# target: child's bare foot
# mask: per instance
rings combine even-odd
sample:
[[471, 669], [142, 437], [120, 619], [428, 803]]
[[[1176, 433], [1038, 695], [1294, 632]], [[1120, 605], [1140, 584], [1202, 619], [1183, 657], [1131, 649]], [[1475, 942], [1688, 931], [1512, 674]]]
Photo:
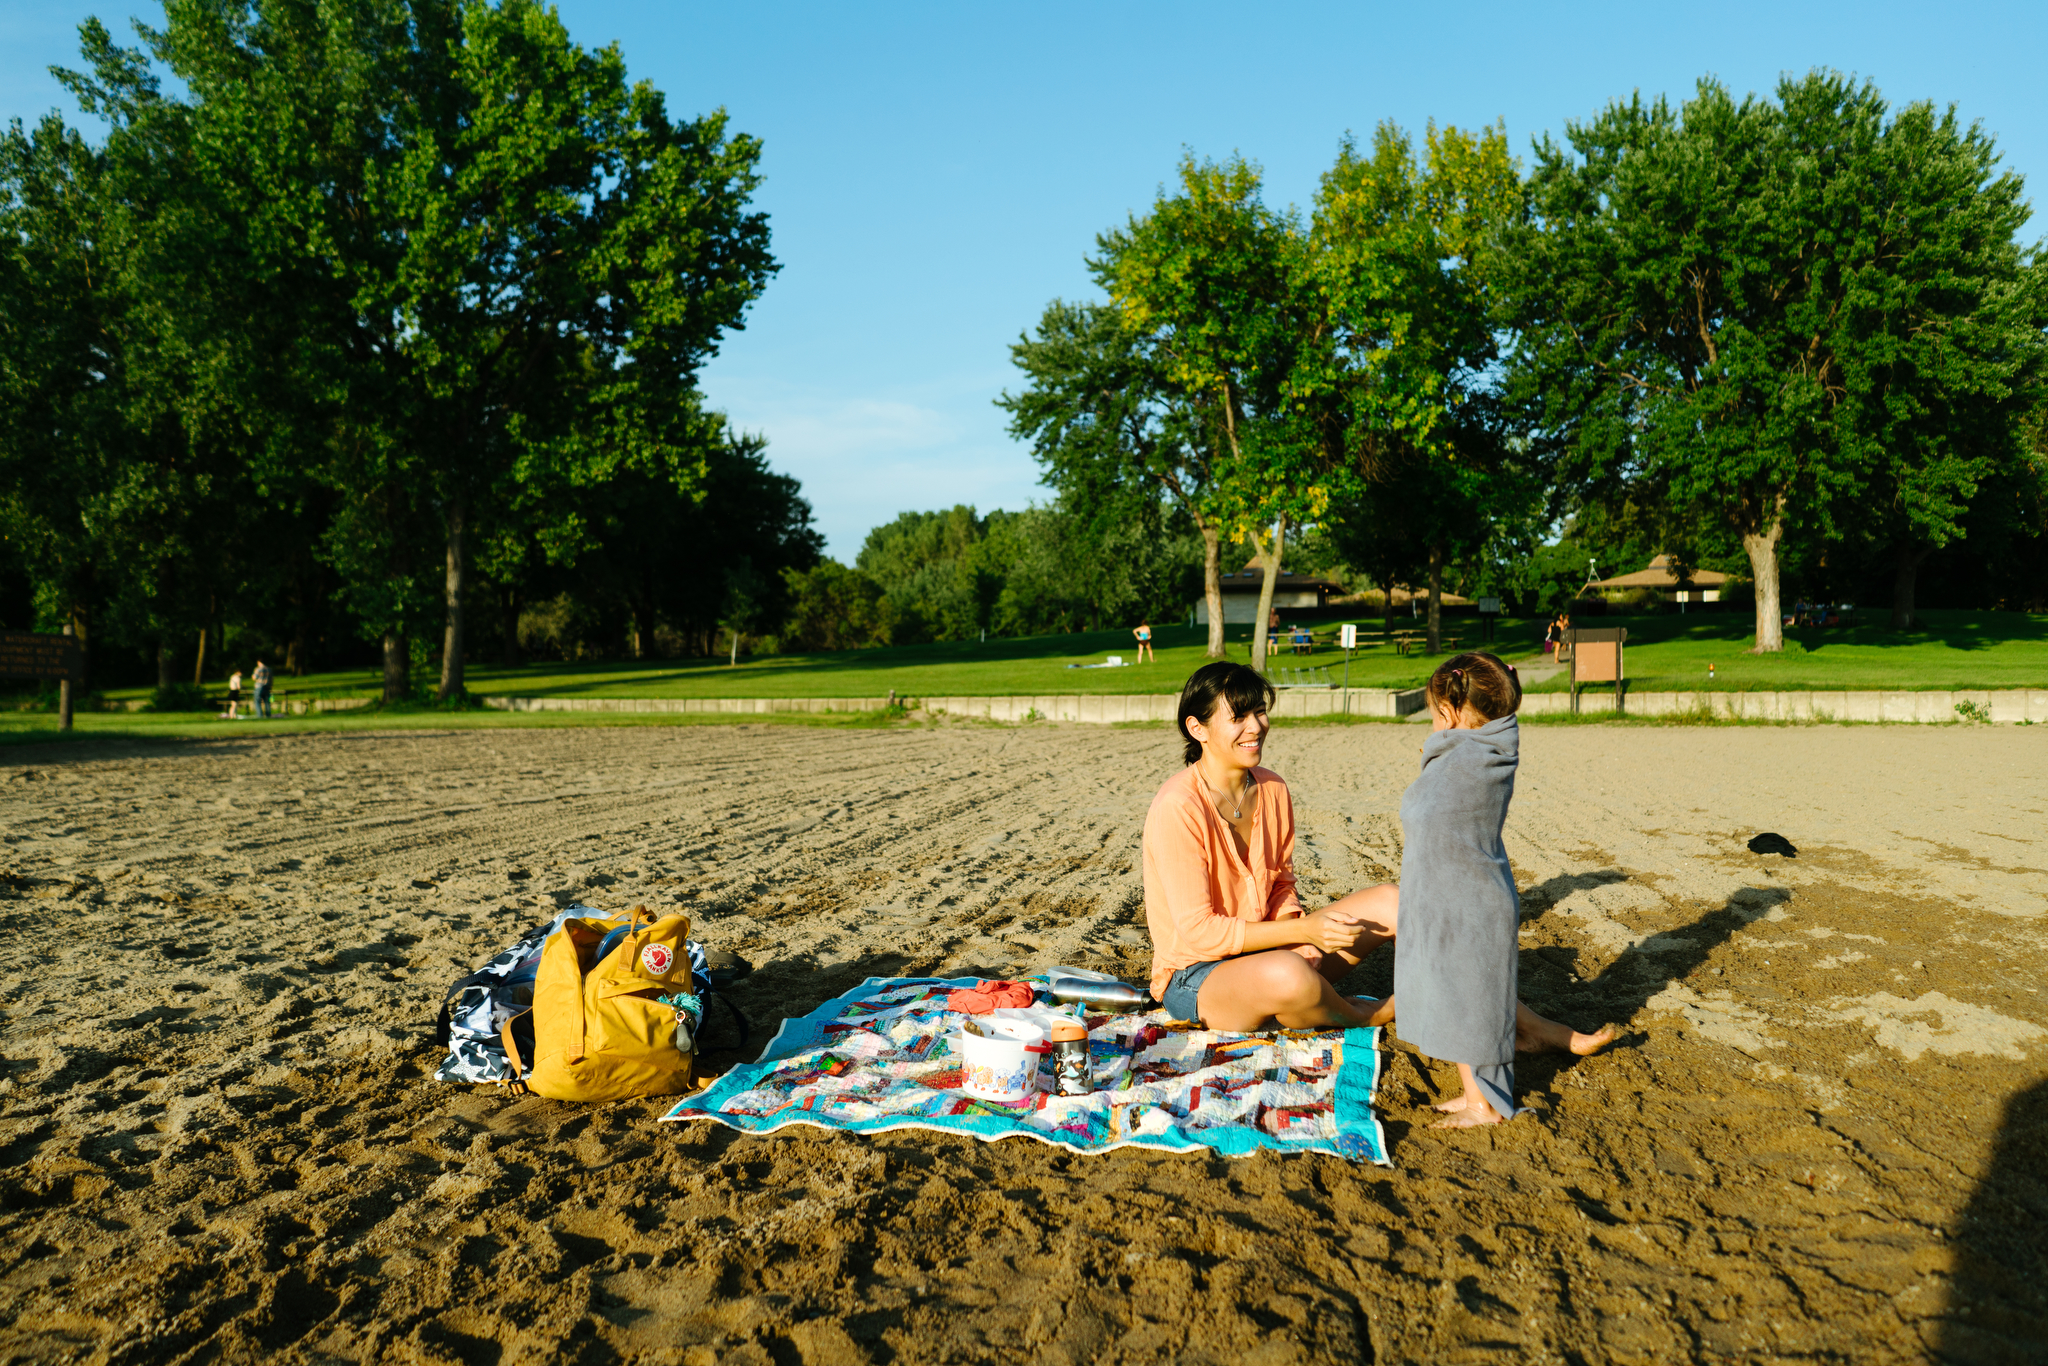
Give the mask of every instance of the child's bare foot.
[[[1457, 1109], [1445, 1118], [1431, 1125], [1432, 1129], [1452, 1129], [1501, 1123], [1505, 1118], [1481, 1099], [1461, 1097], [1457, 1103]], [[1436, 1107], [1440, 1109], [1450, 1109], [1447, 1104]]]
[[1615, 1041], [1619, 1032], [1610, 1024], [1591, 1034], [1581, 1033], [1564, 1024], [1541, 1017], [1523, 1004], [1518, 1003], [1515, 1047], [1522, 1052], [1567, 1051], [1579, 1056], [1588, 1056], [1600, 1051]]
[[1432, 1107], [1440, 1112], [1451, 1113], [1462, 1112], [1467, 1106], [1467, 1097], [1462, 1094], [1449, 1100], [1439, 1103]]

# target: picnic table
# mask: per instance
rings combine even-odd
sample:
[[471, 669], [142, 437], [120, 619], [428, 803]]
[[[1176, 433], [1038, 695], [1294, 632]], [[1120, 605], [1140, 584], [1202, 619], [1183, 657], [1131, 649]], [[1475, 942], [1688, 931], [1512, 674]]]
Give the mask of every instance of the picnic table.
[[[1427, 646], [1428, 632], [1425, 630], [1402, 630], [1394, 632], [1398, 654], [1405, 656], [1418, 645]], [[1454, 634], [1440, 633], [1439, 641], [1445, 651], [1454, 651], [1458, 648], [1460, 637]]]

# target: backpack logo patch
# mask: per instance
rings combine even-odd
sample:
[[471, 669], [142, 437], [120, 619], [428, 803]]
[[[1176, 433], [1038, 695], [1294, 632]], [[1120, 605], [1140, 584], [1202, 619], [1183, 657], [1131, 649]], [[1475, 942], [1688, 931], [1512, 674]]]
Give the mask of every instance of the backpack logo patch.
[[669, 946], [659, 943], [649, 943], [641, 950], [641, 962], [647, 974], [653, 976], [662, 976], [668, 973], [674, 962], [674, 954]]

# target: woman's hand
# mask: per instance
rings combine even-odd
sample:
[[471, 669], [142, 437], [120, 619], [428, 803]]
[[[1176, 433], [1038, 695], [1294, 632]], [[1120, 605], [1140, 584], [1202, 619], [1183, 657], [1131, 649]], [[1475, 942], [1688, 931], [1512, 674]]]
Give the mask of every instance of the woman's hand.
[[1351, 913], [1326, 909], [1301, 917], [1300, 930], [1303, 943], [1326, 953], [1350, 950], [1365, 933], [1358, 920]]

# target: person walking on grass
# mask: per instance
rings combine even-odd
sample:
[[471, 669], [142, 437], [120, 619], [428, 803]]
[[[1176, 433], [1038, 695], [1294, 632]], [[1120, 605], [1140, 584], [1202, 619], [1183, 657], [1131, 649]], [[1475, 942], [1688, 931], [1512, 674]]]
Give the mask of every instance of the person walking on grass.
[[1432, 715], [1432, 733], [1424, 744], [1421, 773], [1403, 795], [1400, 811], [1404, 836], [1392, 1007], [1400, 1037], [1425, 1054], [1457, 1063], [1463, 1094], [1437, 1107], [1448, 1116], [1433, 1127], [1450, 1128], [1495, 1123], [1516, 1115], [1513, 1068], [1515, 1051], [1567, 1050], [1580, 1056], [1598, 1052], [1617, 1037], [1611, 1025], [1588, 1035], [1534, 1014], [1518, 997], [1519, 896], [1501, 836], [1519, 763], [1518, 708], [1522, 693], [1515, 670], [1488, 652], [1467, 652], [1444, 662], [1428, 680], [1425, 696]]
[[1137, 662], [1142, 664], [1148, 661], [1156, 663], [1156, 656], [1153, 652], [1151, 628], [1147, 622], [1142, 622], [1133, 630], [1138, 647]]
[[269, 720], [272, 685], [272, 672], [259, 657], [252, 673], [251, 680], [254, 691], [254, 710], [256, 717]]

